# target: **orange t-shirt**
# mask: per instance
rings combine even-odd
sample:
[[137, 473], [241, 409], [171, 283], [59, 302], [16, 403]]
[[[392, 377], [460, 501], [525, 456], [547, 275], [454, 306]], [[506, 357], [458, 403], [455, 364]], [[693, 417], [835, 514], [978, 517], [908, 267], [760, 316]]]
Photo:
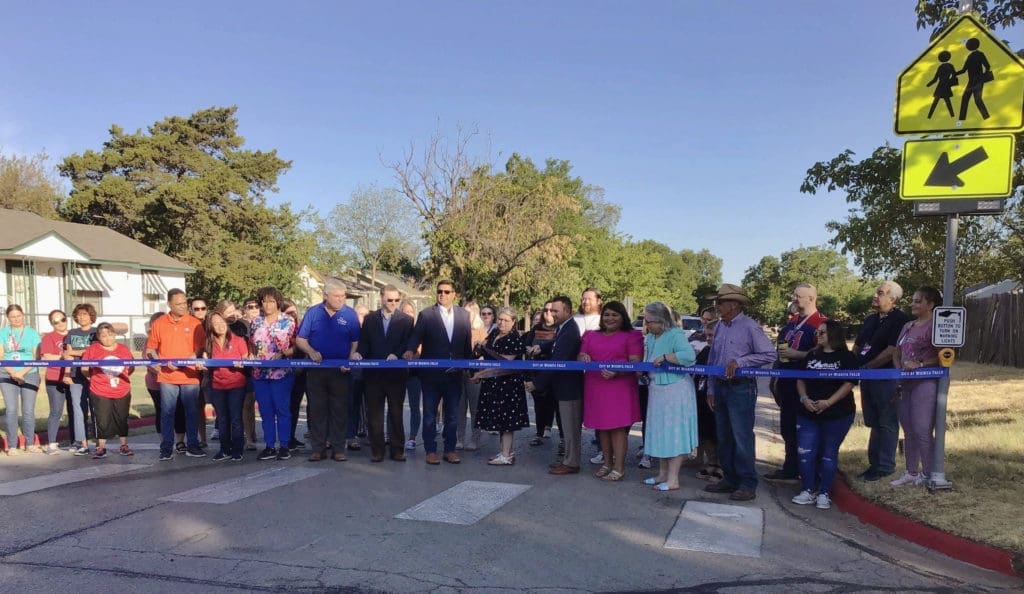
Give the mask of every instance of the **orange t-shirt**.
[[[187, 314], [175, 321], [169, 313], [153, 322], [146, 345], [147, 350], [152, 349], [157, 350], [157, 357], [163, 359], [186, 358], [196, 358], [196, 353], [205, 349], [205, 333], [201, 322], [196, 318]], [[162, 366], [157, 378], [158, 382], [178, 385], [199, 384], [199, 372], [193, 367], [180, 367], [173, 371]]]

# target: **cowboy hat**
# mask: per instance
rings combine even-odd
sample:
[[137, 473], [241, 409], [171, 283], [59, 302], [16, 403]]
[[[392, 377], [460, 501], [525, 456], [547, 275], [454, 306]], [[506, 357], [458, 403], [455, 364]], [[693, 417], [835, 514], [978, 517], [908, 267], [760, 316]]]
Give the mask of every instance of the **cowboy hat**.
[[740, 287], [734, 284], [724, 283], [719, 288], [714, 298], [718, 301], [735, 301], [745, 305], [751, 304], [751, 300], [744, 290]]

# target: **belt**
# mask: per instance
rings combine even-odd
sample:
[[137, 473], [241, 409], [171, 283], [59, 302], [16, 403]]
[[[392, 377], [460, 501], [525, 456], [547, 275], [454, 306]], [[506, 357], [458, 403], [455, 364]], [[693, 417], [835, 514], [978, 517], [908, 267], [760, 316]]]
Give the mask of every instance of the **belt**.
[[752, 378], [740, 377], [735, 377], [730, 379], [722, 378], [718, 378], [718, 382], [723, 384], [732, 386], [741, 385], [752, 382], [756, 381]]

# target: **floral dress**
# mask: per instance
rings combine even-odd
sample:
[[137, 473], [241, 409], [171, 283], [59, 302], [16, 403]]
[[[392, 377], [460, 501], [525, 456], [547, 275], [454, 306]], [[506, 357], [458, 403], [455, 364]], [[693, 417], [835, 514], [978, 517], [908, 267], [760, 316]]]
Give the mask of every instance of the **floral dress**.
[[[278, 353], [282, 353], [280, 358], [284, 358], [283, 352], [291, 346], [296, 330], [295, 324], [291, 318], [281, 313], [275, 322], [271, 323], [262, 315], [254, 319], [250, 326], [250, 339], [256, 359], [268, 360]], [[264, 368], [256, 367], [253, 371], [253, 380], [273, 380], [280, 379], [292, 373], [292, 369], [285, 367]]]

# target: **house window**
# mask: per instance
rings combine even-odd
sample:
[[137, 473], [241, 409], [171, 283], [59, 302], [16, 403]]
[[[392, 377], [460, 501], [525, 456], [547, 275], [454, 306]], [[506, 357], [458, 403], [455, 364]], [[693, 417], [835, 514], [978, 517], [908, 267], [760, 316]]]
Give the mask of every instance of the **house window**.
[[152, 270], [142, 270], [143, 313], [148, 315], [160, 311], [162, 311], [168, 290], [160, 277], [159, 272]]
[[80, 303], [89, 303], [95, 307], [98, 317], [103, 315], [103, 291], [77, 290], [73, 292], [75, 301], [71, 308]]

